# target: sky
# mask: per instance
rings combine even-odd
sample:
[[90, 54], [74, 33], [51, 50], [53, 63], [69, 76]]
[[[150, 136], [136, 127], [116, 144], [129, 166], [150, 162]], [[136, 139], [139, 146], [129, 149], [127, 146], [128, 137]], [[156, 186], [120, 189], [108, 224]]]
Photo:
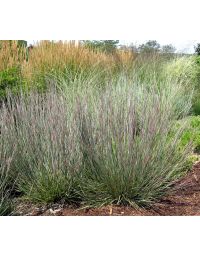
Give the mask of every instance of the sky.
[[[166, 40], [156, 40], [162, 45], [171, 44], [175, 47], [177, 51], [176, 52], [193, 53], [194, 53], [194, 46], [200, 41], [194, 40], [168, 40], [164, 39]], [[120, 44], [127, 45], [133, 44], [137, 46], [148, 41], [148, 39], [146, 40], [120, 40]], [[28, 42], [28, 44], [35, 44], [33, 43], [39, 40], [37, 40], [27, 40]]]

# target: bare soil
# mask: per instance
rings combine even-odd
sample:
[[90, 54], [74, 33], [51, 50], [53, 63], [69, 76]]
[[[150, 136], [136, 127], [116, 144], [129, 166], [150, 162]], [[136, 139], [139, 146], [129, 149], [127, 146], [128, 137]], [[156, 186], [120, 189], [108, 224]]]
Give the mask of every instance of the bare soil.
[[152, 206], [152, 209], [135, 209], [131, 207], [119, 206], [114, 205], [100, 208], [88, 209], [80, 209], [79, 207], [71, 206], [63, 204], [56, 204], [45, 206], [36, 207], [36, 206], [30, 203], [16, 202], [16, 206], [15, 215], [38, 216], [179, 216], [200, 215], [200, 161], [194, 165], [192, 170], [183, 178], [178, 181], [174, 186], [173, 193], [167, 196], [157, 203]]

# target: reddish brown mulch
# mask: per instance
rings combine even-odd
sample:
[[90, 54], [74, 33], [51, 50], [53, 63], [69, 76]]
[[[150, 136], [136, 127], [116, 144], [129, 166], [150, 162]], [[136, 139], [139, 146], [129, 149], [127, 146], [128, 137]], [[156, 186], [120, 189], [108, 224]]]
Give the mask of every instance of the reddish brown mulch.
[[108, 206], [96, 209], [84, 209], [76, 208], [73, 206], [68, 206], [59, 204], [55, 204], [50, 206], [46, 206], [36, 207], [34, 205], [27, 203], [18, 203], [16, 210], [16, 215], [25, 215], [34, 216], [38, 215], [45, 216], [106, 216], [160, 216], [158, 215], [167, 216], [196, 215], [200, 215], [200, 161], [194, 165], [192, 170], [187, 175], [176, 183], [174, 187], [175, 191], [170, 195], [169, 195], [161, 201], [153, 206], [151, 210], [149, 209], [134, 209], [130, 207], [120, 206]]
[[200, 161], [193, 166], [192, 172], [191, 170], [184, 178], [183, 178], [176, 183], [175, 187], [176, 191], [172, 194], [168, 196], [155, 206], [154, 210], [161, 215], [175, 216], [194, 215], [200, 215]]

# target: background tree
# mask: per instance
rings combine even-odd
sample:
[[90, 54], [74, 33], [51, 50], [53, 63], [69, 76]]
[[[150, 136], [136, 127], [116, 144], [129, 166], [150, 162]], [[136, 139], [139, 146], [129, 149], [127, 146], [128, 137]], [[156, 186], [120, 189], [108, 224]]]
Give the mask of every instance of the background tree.
[[114, 53], [116, 49], [119, 42], [119, 40], [90, 40], [92, 41], [87, 40], [86, 41], [82, 41], [84, 45], [94, 50], [98, 50], [108, 53]]
[[167, 44], [169, 45], [163, 45], [162, 48], [162, 52], [165, 53], [173, 53], [177, 50], [176, 49], [172, 44]]
[[18, 44], [18, 46], [23, 47], [25, 47], [26, 49], [27, 45], [27, 41], [23, 40], [17, 40]]
[[160, 50], [160, 44], [155, 40], [151, 40], [147, 41], [145, 44], [141, 44], [138, 48], [141, 53], [152, 53], [159, 52]]
[[200, 56], [200, 43], [198, 43], [196, 47], [195, 45], [195, 53]]
[[139, 51], [138, 47], [136, 47], [138, 46], [133, 43], [131, 43], [131, 44], [127, 46], [123, 46], [122, 44], [121, 48], [124, 49], [129, 50], [134, 53], [138, 53]]

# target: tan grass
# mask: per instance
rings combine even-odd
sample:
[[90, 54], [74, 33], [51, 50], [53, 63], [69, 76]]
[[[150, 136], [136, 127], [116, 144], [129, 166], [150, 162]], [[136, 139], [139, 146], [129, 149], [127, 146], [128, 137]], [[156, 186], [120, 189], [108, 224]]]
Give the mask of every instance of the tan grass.
[[73, 42], [64, 42], [60, 41], [56, 43], [53, 43], [49, 41], [40, 41], [37, 46], [33, 48], [29, 54], [29, 61], [24, 66], [24, 75], [27, 77], [31, 77], [36, 72], [50, 72], [55, 70], [62, 71], [68, 65], [76, 65], [76, 67], [85, 69], [92, 66], [103, 65], [109, 68], [112, 64], [113, 60], [112, 57], [109, 57], [102, 53], [95, 53], [88, 49], [80, 45], [76, 46]]
[[40, 41], [28, 52], [28, 62], [27, 59], [27, 49], [23, 47], [18, 47], [18, 44], [16, 40], [5, 41], [0, 41], [0, 71], [9, 69], [10, 68], [20, 66], [23, 78], [28, 81], [28, 84], [33, 84], [37, 78], [41, 79], [45, 75], [65, 72], [66, 67], [74, 72], [82, 72], [94, 70], [96, 71], [105, 72], [112, 76], [113, 72], [118, 71], [119, 68], [126, 69], [131, 67], [137, 55], [128, 50], [119, 50], [118, 48], [114, 54], [107, 54], [103, 52], [91, 50], [80, 43], [78, 44], [74, 41], [60, 41], [56, 42], [48, 41]]
[[15, 40], [10, 41], [6, 40], [2, 40], [1, 42], [0, 40], [0, 71], [1, 71], [14, 67], [18, 66], [20, 64], [24, 63], [26, 60], [26, 49], [23, 47], [18, 48], [17, 41]]
[[63, 71], [68, 65], [75, 66], [79, 70], [85, 70], [97, 67], [104, 70], [111, 71], [116, 69], [119, 65], [124, 66], [130, 65], [135, 58], [135, 56], [129, 51], [125, 51], [117, 50], [115, 55], [108, 54], [101, 52], [95, 52], [87, 48], [80, 44], [77, 44], [73, 41], [61, 41], [54, 43], [50, 41], [40, 41], [29, 53], [29, 58], [28, 62], [24, 64], [23, 69], [23, 73], [25, 77], [31, 80], [35, 74], [38, 75], [55, 71]]

